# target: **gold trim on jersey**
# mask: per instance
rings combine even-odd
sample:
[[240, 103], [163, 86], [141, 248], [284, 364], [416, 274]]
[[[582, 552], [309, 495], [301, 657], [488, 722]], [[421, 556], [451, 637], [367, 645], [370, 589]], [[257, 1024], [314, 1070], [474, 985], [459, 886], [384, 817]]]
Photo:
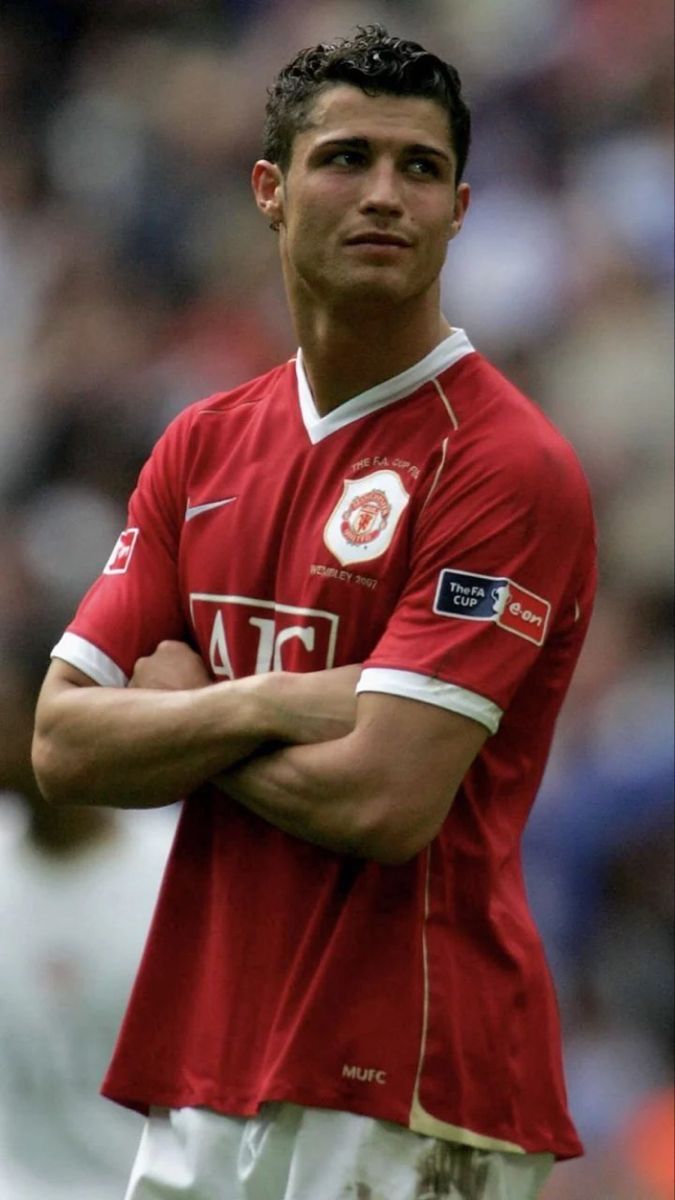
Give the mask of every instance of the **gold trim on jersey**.
[[527, 1154], [526, 1150], [518, 1144], [484, 1135], [438, 1119], [428, 1112], [421, 1103], [419, 1091], [426, 1050], [429, 1010], [429, 971], [427, 937], [431, 867], [431, 845], [426, 850], [426, 870], [424, 920], [422, 939], [423, 967], [423, 1017], [418, 1066], [414, 1088], [409, 1120], [409, 1128], [416, 1133], [440, 1139], [459, 1143], [476, 1149], [516, 1154]]

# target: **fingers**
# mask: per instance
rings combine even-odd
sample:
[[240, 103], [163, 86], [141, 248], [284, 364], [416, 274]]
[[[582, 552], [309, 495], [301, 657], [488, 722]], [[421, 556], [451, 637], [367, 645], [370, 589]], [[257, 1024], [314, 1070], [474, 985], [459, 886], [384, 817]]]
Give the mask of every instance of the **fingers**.
[[164, 690], [186, 690], [204, 687], [212, 681], [200, 657], [185, 643], [169, 640], [161, 642], [151, 655], [142, 657], [137, 660], [129, 685], [131, 687]]

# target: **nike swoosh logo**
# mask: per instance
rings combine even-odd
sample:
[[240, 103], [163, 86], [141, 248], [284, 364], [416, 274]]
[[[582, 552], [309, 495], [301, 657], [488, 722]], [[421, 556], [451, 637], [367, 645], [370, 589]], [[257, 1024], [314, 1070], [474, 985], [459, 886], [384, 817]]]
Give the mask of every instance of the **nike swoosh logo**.
[[185, 521], [188, 521], [197, 516], [208, 511], [222, 507], [236, 500], [237, 496], [233, 496], [224, 499], [213, 501], [191, 506], [188, 500], [185, 512]]

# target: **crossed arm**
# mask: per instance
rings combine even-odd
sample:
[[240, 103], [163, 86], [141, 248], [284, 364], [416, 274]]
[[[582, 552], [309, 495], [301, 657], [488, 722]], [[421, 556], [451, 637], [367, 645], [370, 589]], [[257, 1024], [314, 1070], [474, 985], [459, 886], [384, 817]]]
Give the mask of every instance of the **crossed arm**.
[[198, 657], [179, 643], [163, 643], [151, 658], [139, 660], [129, 689], [96, 688], [87, 676], [57, 659], [51, 664], [38, 704], [33, 754], [34, 769], [43, 792], [52, 802], [147, 807], [170, 803], [212, 778], [231, 798], [288, 833], [331, 849], [389, 863], [404, 862], [419, 852], [438, 832], [460, 783], [488, 733], [483, 726], [463, 716], [423, 703], [378, 693], [354, 696], [359, 666], [306, 674], [276, 673], [212, 685]]

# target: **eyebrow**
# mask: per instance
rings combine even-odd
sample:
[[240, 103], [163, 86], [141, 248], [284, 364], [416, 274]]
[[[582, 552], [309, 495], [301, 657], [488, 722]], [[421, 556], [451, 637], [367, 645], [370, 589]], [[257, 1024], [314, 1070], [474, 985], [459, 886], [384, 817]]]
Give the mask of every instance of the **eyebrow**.
[[[324, 149], [334, 146], [345, 147], [356, 150], [365, 150], [370, 149], [371, 143], [367, 138], [359, 137], [338, 137], [317, 143], [317, 149]], [[452, 160], [449, 154], [435, 147], [420, 143], [406, 144], [403, 148], [408, 154], [431, 156], [441, 159], [451, 164]]]

